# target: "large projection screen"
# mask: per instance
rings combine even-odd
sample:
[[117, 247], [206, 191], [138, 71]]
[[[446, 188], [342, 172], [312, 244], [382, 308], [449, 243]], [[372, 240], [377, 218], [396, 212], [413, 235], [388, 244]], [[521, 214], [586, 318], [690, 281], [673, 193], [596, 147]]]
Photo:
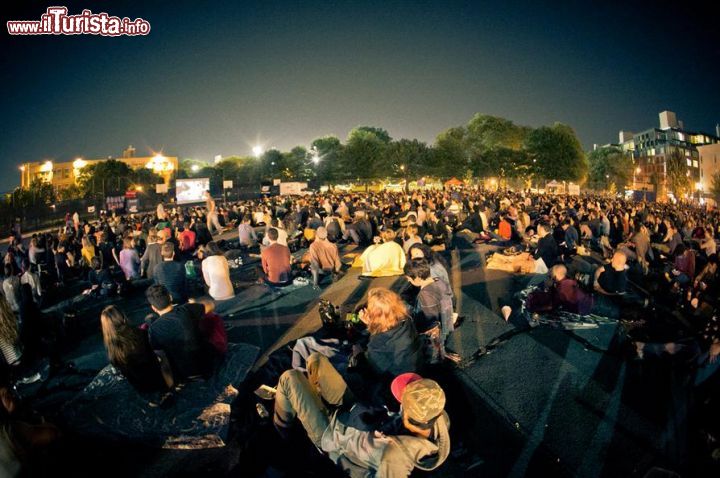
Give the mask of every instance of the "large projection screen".
[[206, 200], [203, 196], [205, 191], [209, 190], [209, 178], [195, 178], [193, 179], [180, 179], [176, 180], [176, 200], [177, 204], [197, 203]]

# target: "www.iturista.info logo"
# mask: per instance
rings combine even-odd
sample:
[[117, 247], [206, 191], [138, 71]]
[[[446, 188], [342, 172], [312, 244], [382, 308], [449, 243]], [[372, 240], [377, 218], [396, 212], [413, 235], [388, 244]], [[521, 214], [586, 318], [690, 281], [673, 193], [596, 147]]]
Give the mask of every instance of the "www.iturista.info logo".
[[125, 36], [145, 35], [149, 34], [151, 28], [149, 22], [141, 18], [133, 20], [126, 17], [122, 18], [104, 13], [93, 14], [89, 9], [84, 9], [80, 15], [68, 15], [67, 7], [54, 6], [47, 8], [46, 13], [42, 15], [40, 20], [16, 21], [7, 21], [7, 27], [9, 35], [75, 35], [84, 34], [108, 36]]

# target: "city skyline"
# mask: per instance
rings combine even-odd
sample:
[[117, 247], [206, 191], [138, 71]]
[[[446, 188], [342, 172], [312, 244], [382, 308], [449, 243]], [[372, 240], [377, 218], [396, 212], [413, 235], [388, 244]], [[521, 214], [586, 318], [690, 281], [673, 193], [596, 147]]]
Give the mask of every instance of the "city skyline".
[[[456, 2], [343, 2], [331, 5], [321, 2], [243, 2], [232, 6], [212, 4], [201, 11], [191, 3], [139, 5], [121, 1], [105, 5], [71, 2], [66, 6], [73, 15], [87, 8], [113, 15], [147, 19], [153, 28], [147, 36], [112, 38], [85, 36], [11, 37], [3, 33], [2, 78], [9, 94], [0, 100], [8, 125], [0, 149], [0, 156], [6, 168], [30, 161], [116, 156], [130, 143], [143, 152], [152, 151], [211, 161], [215, 155], [250, 155], [255, 144], [286, 150], [331, 133], [344, 140], [349, 130], [358, 125], [382, 126], [395, 138], [416, 138], [432, 144], [437, 134], [450, 127], [464, 124], [476, 113], [499, 116], [534, 127], [559, 121], [574, 127], [585, 148], [617, 141], [618, 130], [638, 131], [656, 125], [658, 111], [675, 110], [687, 129], [713, 134], [720, 117], [720, 100], [715, 92], [720, 52], [712, 37], [712, 7], [694, 8], [692, 2], [678, 12], [662, 4], [599, 4], [590, 9], [570, 4], [558, 6]], [[3, 20], [38, 19], [47, 5], [9, 7]], [[0, 180], [0, 189], [7, 190], [17, 185], [18, 173]]]

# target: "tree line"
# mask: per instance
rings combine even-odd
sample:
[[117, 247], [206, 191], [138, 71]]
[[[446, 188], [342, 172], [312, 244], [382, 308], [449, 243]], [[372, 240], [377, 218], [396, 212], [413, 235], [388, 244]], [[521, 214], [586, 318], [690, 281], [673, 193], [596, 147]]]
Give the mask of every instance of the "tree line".
[[336, 136], [325, 136], [312, 141], [309, 148], [298, 146], [285, 153], [272, 148], [259, 157], [245, 156], [228, 157], [214, 165], [191, 161], [183, 162], [178, 177], [210, 177], [219, 183], [221, 178], [238, 180], [244, 184], [251, 184], [273, 179], [292, 180], [317, 180], [320, 184], [365, 183], [380, 179], [414, 181], [426, 177], [444, 180], [454, 177], [480, 179], [494, 177], [501, 180], [516, 179], [528, 182], [551, 179], [580, 182], [587, 176], [588, 163], [580, 142], [572, 128], [561, 123], [535, 128], [518, 125], [509, 120], [499, 117], [477, 114], [465, 125], [450, 128], [438, 135], [433, 146], [416, 139], [394, 139], [384, 128], [362, 125], [351, 130], [344, 142]]

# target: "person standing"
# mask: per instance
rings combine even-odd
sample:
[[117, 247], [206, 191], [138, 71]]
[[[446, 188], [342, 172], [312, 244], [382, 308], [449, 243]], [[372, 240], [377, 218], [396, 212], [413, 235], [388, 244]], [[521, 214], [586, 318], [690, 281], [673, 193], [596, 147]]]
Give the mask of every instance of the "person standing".
[[216, 204], [209, 191], [205, 191], [206, 207], [206, 222], [208, 230], [213, 235], [213, 225], [219, 234], [224, 230], [220, 224], [217, 213]]
[[156, 265], [162, 262], [161, 248], [164, 242], [164, 231], [157, 231], [154, 229], [150, 229], [148, 236], [148, 243], [145, 251], [141, 259], [141, 270], [140, 274], [141, 276], [145, 273], [148, 279], [152, 279], [154, 270]]

